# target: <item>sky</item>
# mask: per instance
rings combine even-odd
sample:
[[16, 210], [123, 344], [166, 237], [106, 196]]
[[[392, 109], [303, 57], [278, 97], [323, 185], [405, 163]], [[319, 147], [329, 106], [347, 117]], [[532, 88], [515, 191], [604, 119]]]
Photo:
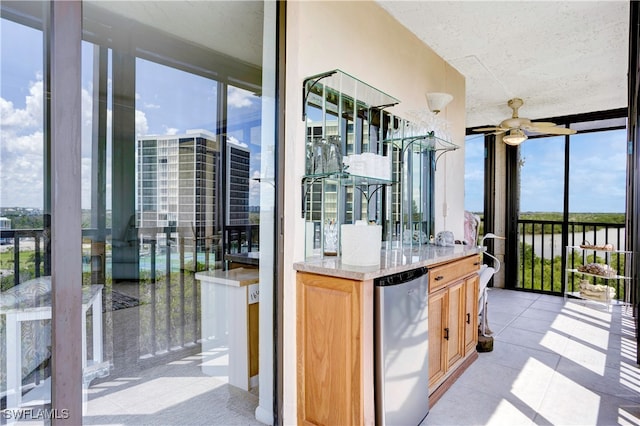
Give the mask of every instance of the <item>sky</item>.
[[[569, 213], [620, 213], [625, 211], [626, 168], [626, 129], [612, 131], [578, 134], [571, 137], [569, 173]], [[562, 212], [564, 187], [564, 136], [527, 139], [520, 147], [521, 180], [520, 212]], [[465, 145], [465, 209], [476, 212], [481, 212], [483, 208], [483, 164], [484, 152], [483, 135], [472, 135], [467, 137]]]
[[[43, 207], [43, 84], [42, 37], [40, 32], [2, 19], [0, 28], [0, 207]], [[149, 135], [183, 134], [192, 129], [203, 129], [215, 132], [217, 87], [214, 81], [139, 59], [136, 64], [136, 136]], [[83, 42], [82, 98], [82, 208], [90, 208], [91, 192], [92, 59], [92, 45]], [[241, 123], [245, 116], [260, 117], [261, 99], [250, 92], [230, 86], [228, 97], [229, 126]], [[250, 177], [260, 177], [261, 132], [254, 130], [250, 135], [235, 133], [228, 135], [233, 142], [249, 147], [251, 154]], [[250, 205], [259, 205], [259, 182], [250, 180]], [[107, 205], [111, 202], [111, 189], [110, 183], [111, 156], [108, 148]], [[111, 138], [111, 103], [109, 99], [107, 141]]]

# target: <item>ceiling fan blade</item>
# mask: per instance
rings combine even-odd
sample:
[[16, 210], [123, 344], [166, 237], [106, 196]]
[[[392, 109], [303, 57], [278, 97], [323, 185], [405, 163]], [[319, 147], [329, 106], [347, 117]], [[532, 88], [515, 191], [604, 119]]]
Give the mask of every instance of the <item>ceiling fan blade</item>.
[[526, 129], [529, 132], [544, 134], [557, 135], [568, 135], [575, 134], [577, 130], [567, 128], [559, 127], [543, 127], [539, 128], [536, 126], [532, 126]]
[[480, 128], [474, 129], [472, 130], [478, 132], [493, 131], [499, 131], [503, 132], [505, 131], [503, 128], [499, 127], [483, 127], [485, 128]]
[[531, 122], [530, 125], [536, 127], [553, 127], [557, 126], [557, 124], [552, 122], [539, 122], [535, 121], [537, 122]]
[[499, 129], [501, 130], [491, 133], [489, 134], [491, 135], [500, 135], [505, 133], [508, 131], [505, 129]]

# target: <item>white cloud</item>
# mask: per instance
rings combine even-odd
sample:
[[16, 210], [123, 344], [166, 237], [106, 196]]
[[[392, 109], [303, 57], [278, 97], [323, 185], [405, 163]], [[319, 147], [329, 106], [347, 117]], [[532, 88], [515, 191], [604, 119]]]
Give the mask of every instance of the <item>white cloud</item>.
[[7, 206], [41, 207], [43, 202], [42, 188], [43, 184], [43, 147], [42, 116], [43, 84], [41, 80], [30, 83], [29, 92], [25, 99], [25, 109], [18, 108], [10, 101], [0, 98], [0, 205]]
[[35, 132], [29, 135], [17, 136], [13, 133], [9, 134], [3, 131], [0, 140], [0, 206], [43, 207], [43, 132]]
[[147, 120], [146, 115], [143, 111], [137, 110], [136, 109], [135, 114], [136, 137], [137, 136], [142, 136], [148, 134], [148, 124]]
[[[0, 206], [43, 207], [44, 162], [43, 109], [43, 84], [41, 79], [30, 83], [29, 93], [25, 98], [25, 108], [16, 108], [13, 102], [0, 97]], [[93, 113], [92, 109], [93, 101], [91, 87], [81, 90], [81, 130], [82, 152], [81, 174], [82, 184], [82, 208], [89, 208], [91, 201], [91, 170]], [[146, 113], [136, 110], [136, 134], [148, 134]], [[111, 204], [110, 187], [110, 175], [111, 159], [107, 157], [107, 203]], [[107, 113], [107, 141], [111, 141], [111, 120], [112, 114], [110, 109]]]
[[253, 93], [234, 87], [229, 87], [228, 97], [227, 102], [230, 107], [240, 108], [247, 107], [252, 105]]
[[12, 129], [26, 129], [41, 128], [43, 120], [42, 118], [43, 104], [43, 81], [30, 82], [29, 95], [25, 96], [25, 109], [16, 109], [11, 101], [0, 98], [0, 128], [3, 133]]
[[236, 138], [232, 136], [230, 136], [229, 138], [228, 136], [227, 142], [234, 144], [238, 146], [248, 148], [248, 145], [245, 143], [240, 141]]
[[177, 135], [179, 132], [179, 128], [167, 127], [165, 133], [167, 135]]

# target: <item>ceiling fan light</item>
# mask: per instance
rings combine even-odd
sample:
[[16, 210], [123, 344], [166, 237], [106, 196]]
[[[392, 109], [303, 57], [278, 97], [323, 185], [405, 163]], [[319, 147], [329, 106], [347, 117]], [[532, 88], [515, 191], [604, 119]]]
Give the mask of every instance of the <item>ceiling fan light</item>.
[[443, 110], [453, 99], [453, 95], [446, 93], [434, 92], [432, 93], [426, 93], [426, 97], [429, 110], [436, 114]]
[[516, 146], [524, 142], [527, 138], [526, 134], [522, 130], [518, 129], [510, 130], [509, 134], [503, 136], [503, 142], [509, 145]]

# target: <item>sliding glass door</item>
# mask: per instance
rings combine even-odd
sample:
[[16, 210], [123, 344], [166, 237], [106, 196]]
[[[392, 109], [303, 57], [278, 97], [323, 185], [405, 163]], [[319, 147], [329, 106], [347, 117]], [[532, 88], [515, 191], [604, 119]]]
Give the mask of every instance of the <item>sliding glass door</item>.
[[[75, 226], [81, 227], [81, 241], [71, 241], [81, 259], [79, 288], [80, 335], [51, 333], [51, 275], [56, 275], [48, 244], [48, 198], [57, 178], [48, 165], [58, 145], [48, 142], [50, 121], [44, 93], [51, 76], [43, 59], [49, 54], [43, 41], [57, 29], [47, 24], [48, 2], [2, 2], [2, 115], [0, 215], [11, 220], [2, 234], [2, 335], [1, 368], [3, 408], [16, 409], [15, 414], [58, 408], [50, 398], [57, 385], [49, 369], [57, 346], [74, 342], [82, 353], [80, 365], [58, 365], [77, 379], [69, 389], [80, 389], [83, 424], [163, 424], [255, 422], [257, 417], [268, 421], [273, 408], [273, 263], [275, 195], [275, 2], [125, 2], [91, 1], [82, 3], [82, 33], [80, 70], [81, 103], [76, 116], [80, 126], [78, 190], [66, 189], [81, 207]], [[48, 316], [25, 316], [26, 305], [6, 310], [4, 300], [26, 287], [38, 287], [38, 296], [31, 296], [36, 311], [48, 311]], [[24, 335], [20, 348], [11, 339]], [[67, 239], [63, 231], [53, 237]]]

